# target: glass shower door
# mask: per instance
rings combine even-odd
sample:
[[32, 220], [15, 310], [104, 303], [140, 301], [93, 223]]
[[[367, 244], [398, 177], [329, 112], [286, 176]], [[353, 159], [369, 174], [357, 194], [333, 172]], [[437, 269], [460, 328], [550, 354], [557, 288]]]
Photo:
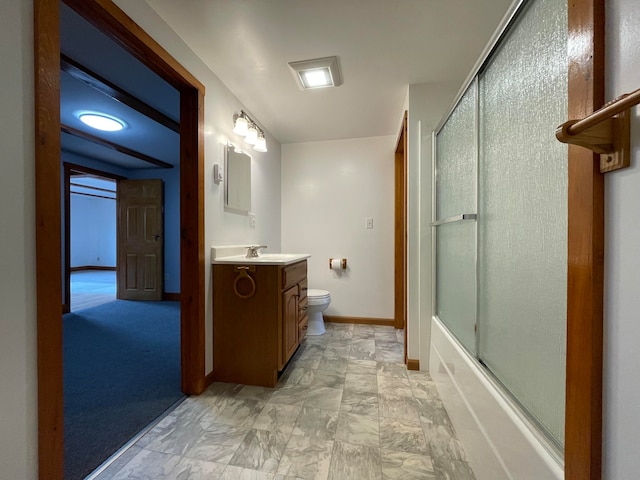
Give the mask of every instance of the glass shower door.
[[436, 136], [436, 157], [435, 239], [437, 252], [436, 259], [436, 315], [452, 332], [457, 339], [472, 353], [476, 354], [476, 228], [475, 215], [477, 211], [476, 189], [477, 181], [477, 87], [474, 82], [467, 91], [446, 123]]

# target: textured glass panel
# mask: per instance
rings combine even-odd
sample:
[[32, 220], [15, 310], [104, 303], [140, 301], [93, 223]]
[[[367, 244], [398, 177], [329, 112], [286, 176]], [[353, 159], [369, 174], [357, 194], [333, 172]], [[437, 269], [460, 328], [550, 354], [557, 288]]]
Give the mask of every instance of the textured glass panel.
[[436, 262], [436, 314], [442, 320], [461, 343], [472, 353], [476, 354], [476, 338], [475, 334], [476, 312], [476, 221], [468, 220], [440, 225], [436, 230], [437, 253]]
[[537, 0], [530, 3], [480, 77], [480, 147], [478, 231], [479, 239], [479, 356], [494, 374], [554, 439], [559, 445], [563, 444], [564, 428], [567, 214], [567, 147], [555, 140], [555, 130], [567, 117], [566, 2], [562, 0]]
[[465, 213], [476, 213], [476, 187], [477, 181], [476, 166], [477, 160], [476, 137], [477, 126], [476, 121], [476, 103], [477, 89], [475, 81], [466, 92], [438, 134], [436, 140], [436, 219], [440, 220]]

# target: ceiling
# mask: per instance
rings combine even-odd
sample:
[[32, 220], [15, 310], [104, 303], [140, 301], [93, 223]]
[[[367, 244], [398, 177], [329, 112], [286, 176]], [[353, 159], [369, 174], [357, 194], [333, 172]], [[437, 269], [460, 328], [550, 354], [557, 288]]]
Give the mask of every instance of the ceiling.
[[[89, 83], [61, 70], [60, 81], [61, 110], [60, 115], [62, 125], [92, 135], [171, 166], [179, 165], [179, 135], [173, 130], [162, 125], [136, 110], [91, 87]], [[104, 80], [119, 87], [173, 121], [179, 122], [179, 92], [110, 39], [61, 2], [61, 53], [70, 60]], [[67, 134], [63, 131], [61, 138], [62, 150], [106, 162], [125, 169], [162, 168], [155, 164], [98, 144], [76, 135]], [[100, 132], [84, 125], [78, 118], [77, 113], [86, 110], [102, 112], [120, 118], [126, 122], [127, 128], [118, 132]]]
[[[461, 86], [513, 0], [180, 0], [145, 0], [239, 99], [265, 128], [282, 143], [292, 143], [397, 134], [408, 84], [451, 82], [457, 87]], [[339, 57], [345, 83], [337, 88], [300, 91], [288, 66], [288, 62], [334, 55]]]
[[[513, 0], [280, 0], [145, 0], [210, 68], [246, 107], [247, 111], [282, 144], [397, 134], [408, 84], [447, 84], [460, 87], [509, 8]], [[90, 71], [125, 90], [175, 122], [179, 122], [179, 92], [61, 2], [61, 52]], [[100, 110], [123, 118], [130, 127], [118, 133], [101, 133], [100, 137], [173, 166], [179, 163], [179, 135], [126, 105], [107, 96], [72, 75], [61, 71], [61, 123], [75, 129], [97, 135], [77, 119], [78, 110]], [[288, 66], [288, 62], [334, 55], [339, 57], [344, 83], [340, 87], [307, 91], [301, 90]], [[124, 168], [158, 168], [147, 162], [67, 133], [61, 133], [63, 150], [103, 160]]]

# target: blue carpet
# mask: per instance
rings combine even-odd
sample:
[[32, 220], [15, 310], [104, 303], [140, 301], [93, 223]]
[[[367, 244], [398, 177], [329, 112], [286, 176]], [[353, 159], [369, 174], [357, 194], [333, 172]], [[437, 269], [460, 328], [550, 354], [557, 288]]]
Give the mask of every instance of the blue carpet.
[[117, 300], [112, 302], [64, 315], [64, 422], [65, 480], [83, 479], [131, 438], [183, 396], [180, 389], [180, 302], [138, 302]]

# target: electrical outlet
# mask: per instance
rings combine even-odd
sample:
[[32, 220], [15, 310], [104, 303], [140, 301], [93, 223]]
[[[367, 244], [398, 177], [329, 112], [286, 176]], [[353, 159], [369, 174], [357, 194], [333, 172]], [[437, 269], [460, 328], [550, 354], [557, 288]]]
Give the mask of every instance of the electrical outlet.
[[373, 218], [366, 218], [366, 220], [365, 225], [366, 229], [373, 229]]
[[251, 213], [249, 215], [249, 224], [250, 228], [255, 228], [255, 214]]

